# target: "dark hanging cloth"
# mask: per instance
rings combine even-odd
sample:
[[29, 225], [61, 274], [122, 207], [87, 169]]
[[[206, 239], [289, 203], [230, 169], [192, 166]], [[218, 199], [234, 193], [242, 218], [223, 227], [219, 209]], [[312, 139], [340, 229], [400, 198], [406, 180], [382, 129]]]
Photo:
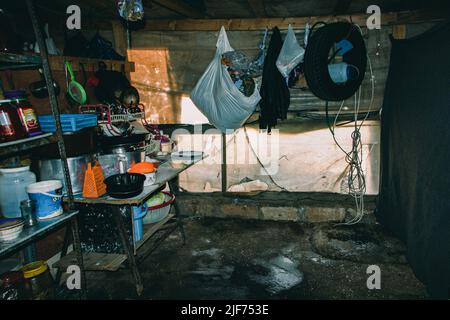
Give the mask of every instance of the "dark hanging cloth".
[[261, 97], [260, 106], [260, 114], [259, 123], [260, 129], [266, 129], [270, 132], [271, 128], [277, 124], [277, 119], [286, 119], [290, 101], [290, 93], [286, 81], [276, 66], [276, 61], [283, 45], [279, 29], [276, 27], [272, 30], [272, 34], [265, 60], [263, 71], [262, 82], [260, 92]]
[[416, 275], [425, 285], [433, 298], [447, 299], [449, 295], [450, 281], [450, 110], [450, 23], [446, 23], [413, 38], [402, 40], [391, 39], [392, 44], [389, 73], [386, 85], [381, 121], [381, 185], [376, 215], [379, 221], [407, 244], [407, 257]]

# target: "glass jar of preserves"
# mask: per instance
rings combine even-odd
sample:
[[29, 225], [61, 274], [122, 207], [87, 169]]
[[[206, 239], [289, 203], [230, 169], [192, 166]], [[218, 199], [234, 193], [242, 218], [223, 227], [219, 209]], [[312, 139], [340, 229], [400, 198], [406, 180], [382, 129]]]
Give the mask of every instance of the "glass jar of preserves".
[[54, 281], [50, 273], [48, 266], [45, 261], [36, 261], [28, 264], [22, 267], [22, 269], [25, 279], [31, 284], [32, 300], [50, 300], [55, 298], [55, 286]]
[[16, 140], [21, 139], [27, 137], [27, 134], [23, 126], [19, 116], [18, 110], [15, 106], [11, 104], [10, 100], [2, 100], [0, 103], [0, 136], [1, 142], [7, 142]]
[[0, 275], [0, 300], [27, 300], [31, 298], [31, 289], [30, 284], [26, 282], [22, 271], [12, 271]]
[[18, 114], [23, 128], [26, 132], [28, 137], [32, 137], [43, 133], [42, 132], [38, 120], [37, 116], [31, 104], [24, 98], [18, 98], [10, 101], [17, 109]]

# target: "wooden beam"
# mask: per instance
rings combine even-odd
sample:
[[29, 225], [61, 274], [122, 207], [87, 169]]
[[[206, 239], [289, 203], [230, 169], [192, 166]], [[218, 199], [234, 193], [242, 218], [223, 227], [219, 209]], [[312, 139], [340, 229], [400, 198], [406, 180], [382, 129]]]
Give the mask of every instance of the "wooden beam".
[[[243, 19], [195, 19], [173, 20], [151, 20], [147, 21], [145, 31], [217, 31], [223, 26], [228, 30], [244, 31], [249, 30], [263, 30], [267, 27], [272, 28], [276, 26], [280, 29], [287, 29], [290, 23], [293, 28], [301, 29], [304, 28], [307, 22], [312, 23], [319, 21], [332, 22], [344, 19], [349, 21], [350, 19], [356, 24], [365, 27], [368, 14], [365, 13], [361, 14], [337, 15], [305, 17], [275, 18]], [[420, 11], [407, 11], [383, 13], [381, 20], [383, 26], [412, 23], [434, 22], [441, 21], [447, 18], [445, 12], [432, 12]]]
[[111, 22], [113, 34], [114, 42], [114, 48], [118, 54], [122, 55], [123, 56], [127, 56], [127, 38], [126, 31], [122, 24], [119, 20], [112, 20]]
[[203, 18], [204, 14], [197, 9], [187, 4], [180, 0], [153, 0], [151, 1], [155, 3], [170, 10], [186, 17], [193, 18]]
[[393, 37], [396, 39], [405, 39], [406, 37], [406, 25], [402, 24], [400, 25], [394, 25], [393, 28]]
[[255, 17], [260, 18], [266, 17], [267, 16], [263, 0], [247, 0], [247, 1], [255, 16]]
[[352, 1], [353, 0], [335, 0], [337, 1], [334, 8], [333, 13], [333, 14], [338, 15], [346, 13], [348, 10]]

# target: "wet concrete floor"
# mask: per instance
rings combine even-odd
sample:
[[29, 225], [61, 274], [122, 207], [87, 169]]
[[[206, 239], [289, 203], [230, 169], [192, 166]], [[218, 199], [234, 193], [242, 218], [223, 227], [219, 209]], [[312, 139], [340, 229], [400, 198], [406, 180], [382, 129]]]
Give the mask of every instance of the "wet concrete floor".
[[[188, 242], [183, 246], [179, 230], [174, 231], [139, 267], [144, 281], [144, 293], [140, 298], [136, 294], [131, 272], [125, 268], [115, 272], [88, 272], [87, 276], [89, 289], [88, 294], [89, 299], [425, 299], [427, 295], [425, 288], [415, 277], [404, 256], [404, 246], [397, 240], [385, 234], [380, 226], [363, 224], [351, 227], [326, 224], [305, 225], [293, 222], [284, 222], [201, 218], [186, 221], [185, 228]], [[381, 289], [368, 290], [367, 285], [367, 268], [371, 265], [377, 265], [381, 272]]]

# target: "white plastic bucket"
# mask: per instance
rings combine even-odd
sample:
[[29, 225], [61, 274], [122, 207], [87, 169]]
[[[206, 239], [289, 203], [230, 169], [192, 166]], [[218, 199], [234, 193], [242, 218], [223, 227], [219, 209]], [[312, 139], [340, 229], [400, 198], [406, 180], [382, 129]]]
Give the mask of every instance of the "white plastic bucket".
[[26, 190], [30, 199], [36, 201], [36, 214], [37, 218], [41, 220], [50, 219], [60, 215], [63, 212], [62, 207], [62, 182], [59, 180], [48, 180], [45, 181], [34, 183], [27, 186]]

